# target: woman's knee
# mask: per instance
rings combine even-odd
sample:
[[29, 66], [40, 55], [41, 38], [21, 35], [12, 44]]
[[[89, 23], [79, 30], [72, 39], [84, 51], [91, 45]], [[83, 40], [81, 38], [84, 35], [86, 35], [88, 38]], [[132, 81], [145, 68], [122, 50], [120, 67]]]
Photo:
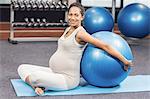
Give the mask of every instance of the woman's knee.
[[19, 66], [17, 70], [19, 74], [23, 69], [24, 71], [24, 68], [26, 64], [22, 64], [20, 65]]
[[29, 71], [28, 68], [27, 64], [23, 64], [19, 65], [19, 66], [17, 70], [18, 73], [21, 78], [21, 79], [25, 81], [26, 76], [27, 76], [31, 73], [27, 72]]
[[29, 67], [28, 64], [21, 64], [20, 66], [19, 64], [17, 71], [19, 72], [24, 70], [28, 68]]

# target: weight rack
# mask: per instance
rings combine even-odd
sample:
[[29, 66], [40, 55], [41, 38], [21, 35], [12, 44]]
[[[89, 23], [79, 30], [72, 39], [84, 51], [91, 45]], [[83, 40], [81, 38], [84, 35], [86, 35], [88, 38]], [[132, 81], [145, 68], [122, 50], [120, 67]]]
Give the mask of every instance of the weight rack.
[[[34, 33], [39, 32], [41, 33], [46, 32], [53, 32], [58, 33], [63, 32], [65, 27], [67, 26], [67, 22], [65, 20], [66, 11], [68, 6], [68, 4], [67, 0], [57, 0], [57, 3], [56, 0], [35, 0], [11, 0], [10, 15], [10, 24], [11, 22], [10, 29], [10, 35], [8, 39], [9, 42], [13, 44], [17, 44], [18, 42], [31, 41], [57, 41], [59, 37], [15, 37], [15, 33], [26, 32], [24, 33], [36, 32]], [[39, 15], [36, 13], [41, 13], [39, 14], [43, 15], [49, 14], [49, 16], [52, 16], [52, 14], [56, 14], [54, 15], [57, 16], [56, 20], [48, 18], [46, 18], [50, 20], [46, 21], [47, 20], [41, 17], [42, 16], [36, 17]], [[25, 15], [24, 16], [29, 13], [31, 16], [27, 19], [23, 18], [20, 18], [21, 13], [22, 14], [25, 13]], [[37, 23], [41, 18], [42, 22]], [[30, 22], [30, 23], [27, 22], [27, 20], [31, 21]], [[38, 26], [33, 26], [36, 24], [38, 24]], [[34, 22], [36, 18], [36, 22], [34, 24]], [[32, 24], [31, 27], [29, 24]], [[19, 16], [17, 15], [18, 13], [19, 15]], [[32, 15], [36, 14], [35, 15], [35, 16]], [[61, 15], [56, 15], [59, 14]], [[19, 18], [16, 18], [17, 17]], [[31, 18], [32, 17], [34, 18]], [[45, 25], [42, 25], [43, 24]]]

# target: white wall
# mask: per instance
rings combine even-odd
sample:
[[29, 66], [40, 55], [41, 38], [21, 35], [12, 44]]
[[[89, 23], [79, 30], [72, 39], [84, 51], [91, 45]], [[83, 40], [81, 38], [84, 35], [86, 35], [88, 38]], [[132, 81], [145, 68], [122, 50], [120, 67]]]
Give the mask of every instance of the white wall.
[[76, 0], [68, 0], [68, 3], [69, 5], [73, 3], [74, 2], [76, 2]]
[[[85, 6], [94, 6], [107, 7], [112, 7], [112, 0], [81, 0], [81, 3]], [[148, 6], [149, 8], [150, 6], [150, 0], [123, 0], [124, 4], [124, 6], [125, 6], [131, 3], [142, 3]], [[122, 0], [116, 0], [116, 7], [120, 7], [120, 1]]]
[[10, 4], [11, 2], [11, 0], [0, 0], [0, 4]]
[[124, 6], [125, 6], [132, 3], [141, 3], [147, 5], [149, 8], [150, 6], [150, 0], [124, 0]]
[[[85, 6], [93, 6], [106, 7], [112, 7], [112, 0], [81, 0], [81, 4]], [[116, 7], [120, 7], [121, 3], [121, 0], [116, 0]]]

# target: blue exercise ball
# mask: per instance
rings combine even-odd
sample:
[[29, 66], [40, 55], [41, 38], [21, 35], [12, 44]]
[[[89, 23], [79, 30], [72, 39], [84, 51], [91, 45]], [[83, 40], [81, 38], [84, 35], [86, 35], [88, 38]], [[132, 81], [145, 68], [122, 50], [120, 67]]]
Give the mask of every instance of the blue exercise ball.
[[127, 36], [128, 37], [138, 38], [142, 38], [146, 36], [150, 33], [150, 11], [148, 7], [143, 4], [137, 3], [132, 3], [134, 4], [130, 4], [125, 7], [119, 12], [117, 21], [119, 29], [123, 35]]
[[[107, 52], [103, 50], [98, 48], [91, 44], [88, 44], [84, 51], [81, 62], [81, 73], [84, 79], [90, 84], [95, 86], [104, 87], [113, 87], [119, 85], [129, 74], [131, 70], [131, 68], [130, 67], [128, 71], [125, 71], [123, 67], [124, 67], [123, 63], [121, 61], [107, 53]], [[128, 44], [123, 38], [116, 34], [112, 32], [104, 31], [100, 32], [99, 32], [92, 34], [92, 36], [105, 42], [110, 45], [118, 51], [125, 57], [129, 60], [133, 60], [133, 56], [130, 48]]]
[[105, 31], [112, 31], [112, 30], [114, 26], [114, 22], [113, 18], [111, 14], [107, 9], [100, 7], [93, 7], [88, 9], [87, 9], [85, 13], [85, 17], [83, 21], [83, 25], [88, 33], [91, 34], [96, 33], [94, 32]]

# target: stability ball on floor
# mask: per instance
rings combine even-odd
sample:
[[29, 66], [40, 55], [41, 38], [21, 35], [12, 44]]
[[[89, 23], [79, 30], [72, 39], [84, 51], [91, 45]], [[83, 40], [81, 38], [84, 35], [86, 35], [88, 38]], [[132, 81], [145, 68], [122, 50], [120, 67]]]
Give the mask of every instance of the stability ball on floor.
[[138, 3], [132, 3], [134, 4], [130, 4], [125, 7], [119, 12], [117, 21], [118, 23], [119, 31], [120, 29], [121, 33], [128, 37], [138, 38], [142, 38], [146, 36], [150, 33], [150, 11], [148, 7], [142, 4]]
[[[114, 57], [113, 57], [105, 51], [94, 46], [95, 45], [88, 44], [85, 50], [84, 51], [81, 62], [81, 73], [84, 79], [90, 84], [95, 86], [104, 87], [113, 87], [118, 85], [127, 77], [131, 70], [131, 68], [130, 67], [128, 71], [123, 70], [123, 65], [124, 67], [123, 63]], [[91, 35], [94, 36], [94, 37], [102, 40], [110, 45], [118, 51], [129, 60], [133, 60], [133, 56], [130, 48], [126, 41], [123, 38], [116, 34], [112, 32], [104, 31], [100, 32], [98, 32]]]
[[113, 18], [111, 14], [107, 9], [100, 7], [94, 7], [87, 9], [85, 13], [85, 17], [83, 21], [83, 25], [85, 28], [87, 32], [91, 34], [99, 31], [112, 31], [113, 27], [114, 27], [114, 23]]

